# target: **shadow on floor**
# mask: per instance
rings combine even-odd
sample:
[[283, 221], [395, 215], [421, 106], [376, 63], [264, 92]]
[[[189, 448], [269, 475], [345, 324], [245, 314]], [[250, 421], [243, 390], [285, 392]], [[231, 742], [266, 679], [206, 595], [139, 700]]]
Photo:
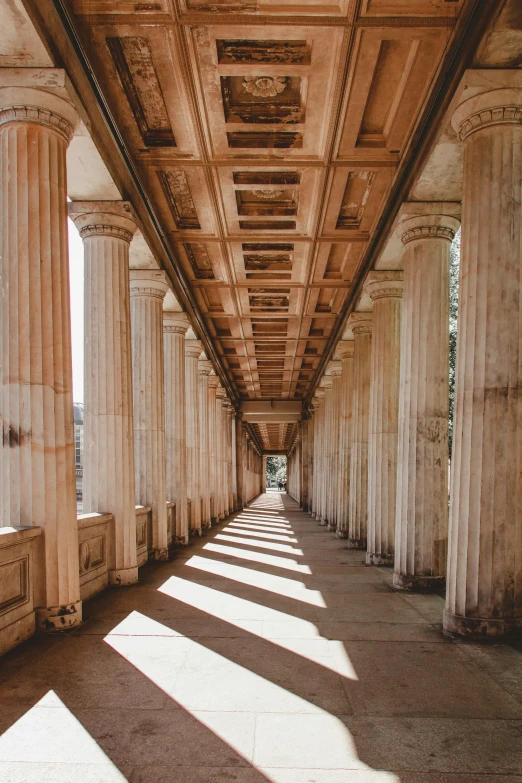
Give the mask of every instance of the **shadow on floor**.
[[2, 659], [0, 681], [0, 780], [14, 781], [130, 781], [134, 783], [216, 783], [220, 781], [294, 783], [522, 783], [522, 660], [517, 649], [508, 645], [482, 646], [452, 643], [441, 634], [442, 597], [400, 594], [392, 589], [390, 570], [365, 567], [362, 557], [306, 515], [288, 495], [271, 491], [179, 553], [175, 562], [148, 565], [140, 571], [140, 585], [106, 592], [85, 605], [86, 624], [64, 637], [36, 637]]

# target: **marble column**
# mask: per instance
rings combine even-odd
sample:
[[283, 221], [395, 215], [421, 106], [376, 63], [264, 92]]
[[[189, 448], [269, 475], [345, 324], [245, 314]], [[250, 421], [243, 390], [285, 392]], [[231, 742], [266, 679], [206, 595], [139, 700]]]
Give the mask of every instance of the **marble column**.
[[232, 444], [233, 422], [235, 415], [235, 410], [232, 404], [230, 402], [227, 408], [227, 442], [228, 446], [227, 451], [227, 477], [228, 499], [228, 505], [229, 513], [231, 513], [235, 510], [235, 506], [233, 488], [233, 462], [232, 453], [233, 449]]
[[219, 385], [216, 391], [216, 421], [217, 443], [217, 492], [219, 512], [219, 518], [224, 520], [225, 514], [225, 455], [224, 432], [224, 414], [223, 405], [226, 395], [225, 389]]
[[152, 546], [154, 559], [168, 560], [165, 427], [164, 394], [163, 311], [163, 301], [168, 289], [165, 273], [161, 270], [130, 270], [130, 289], [132, 341], [133, 400], [134, 422], [136, 500], [137, 505], [150, 506], [152, 510]]
[[236, 480], [237, 490], [237, 496], [238, 510], [242, 511], [246, 504], [244, 481], [244, 462], [245, 456], [243, 452], [243, 431], [244, 427], [243, 422], [243, 414], [238, 412], [236, 420], [236, 456], [237, 476]]
[[190, 504], [190, 514], [189, 527], [191, 535], [201, 535], [202, 522], [201, 515], [201, 505], [199, 439], [198, 392], [198, 360], [203, 348], [200, 341], [193, 339], [186, 339], [185, 345], [186, 409], [187, 478], [187, 493]]
[[366, 563], [376, 565], [393, 565], [394, 559], [398, 434], [398, 403], [400, 379], [400, 338], [402, 291], [403, 287], [402, 272], [370, 272], [366, 282], [366, 289], [373, 301], [373, 316], [368, 444], [368, 535]]
[[262, 464], [261, 487], [261, 491], [262, 493], [266, 493], [267, 489], [266, 480], [266, 470], [267, 462], [266, 464], [267, 457], [263, 455], [262, 458]]
[[307, 512], [309, 509], [309, 474], [308, 470], [309, 460], [309, 434], [311, 427], [311, 423], [309, 418], [303, 418], [300, 424], [301, 438], [300, 467], [300, 504], [303, 511]]
[[368, 499], [368, 438], [370, 382], [372, 313], [353, 313], [348, 321], [354, 336], [353, 395], [353, 419], [351, 439], [350, 468], [349, 521], [349, 546], [358, 549], [367, 549]]
[[342, 368], [340, 393], [339, 438], [339, 462], [338, 473], [339, 481], [338, 504], [338, 515], [337, 534], [339, 538], [348, 538], [349, 524], [350, 466], [352, 427], [353, 383], [354, 341], [341, 341], [337, 347], [337, 353], [341, 358]]
[[445, 587], [448, 521], [449, 311], [449, 281], [450, 245], [460, 222], [451, 215], [427, 215], [407, 218], [399, 225], [404, 246], [404, 283], [401, 338], [395, 557], [394, 586], [402, 589], [423, 590], [439, 590]]
[[135, 479], [129, 268], [129, 245], [136, 229], [130, 205], [126, 202], [70, 202], [69, 214], [78, 229], [84, 245], [84, 362], [85, 368], [84, 411], [83, 512], [110, 512], [113, 516], [114, 539], [109, 574], [110, 584], [127, 585], [138, 581], [136, 544]]
[[198, 364], [198, 403], [200, 458], [200, 487], [202, 507], [202, 528], [211, 528], [211, 494], [209, 433], [208, 386], [208, 381], [212, 366], [211, 362], [200, 357]]
[[3, 441], [1, 465], [2, 485], [1, 490], [2, 524], [6, 526], [41, 526], [43, 533], [43, 554], [44, 572], [35, 587], [36, 622], [42, 630], [58, 630], [81, 624], [82, 604], [80, 599], [76, 505], [67, 216], [66, 151], [78, 118], [68, 102], [50, 92], [27, 88], [1, 88], [0, 93], [0, 174], [1, 380], [1, 409], [3, 420]]
[[310, 407], [310, 417], [308, 429], [308, 437], [309, 441], [308, 450], [308, 513], [313, 516], [314, 499], [315, 465], [314, 461], [315, 447], [315, 400], [312, 400]]
[[216, 403], [216, 392], [219, 382], [219, 377], [212, 373], [208, 377], [208, 419], [209, 441], [210, 475], [211, 509], [211, 522], [216, 523], [219, 518], [218, 487], [218, 465], [217, 442]]
[[522, 253], [522, 89], [500, 89], [480, 94], [461, 103], [453, 117], [453, 126], [464, 145], [461, 257], [454, 432], [452, 463], [446, 609], [444, 616], [444, 630], [480, 638], [506, 636], [522, 629], [522, 369]]
[[333, 377], [331, 375], [323, 377], [321, 384], [325, 392], [323, 407], [324, 411], [323, 418], [322, 470], [322, 499], [320, 525], [327, 526], [329, 521], [328, 516], [330, 506], [331, 484], [332, 475], [330, 466], [331, 462], [332, 436], [333, 402], [332, 398], [333, 386]]
[[165, 383], [165, 431], [166, 453], [166, 485], [167, 499], [176, 503], [176, 524], [175, 537], [176, 543], [186, 545], [189, 541], [189, 532], [187, 506], [186, 424], [185, 379], [185, 336], [189, 326], [188, 316], [183, 312], [163, 310], [164, 365]]
[[332, 379], [331, 410], [330, 433], [330, 452], [328, 468], [329, 474], [329, 489], [327, 510], [328, 524], [328, 529], [334, 532], [337, 530], [338, 508], [338, 495], [340, 490], [339, 473], [340, 415], [340, 410], [342, 390], [341, 391], [342, 378], [341, 380], [342, 366], [341, 361], [336, 360], [329, 362], [329, 368]]
[[317, 401], [317, 406], [315, 415], [316, 433], [315, 441], [316, 445], [315, 493], [316, 497], [315, 506], [315, 517], [318, 523], [321, 523], [321, 518], [324, 490], [324, 479], [323, 462], [324, 440], [325, 408], [325, 389], [321, 387], [317, 387], [314, 396]]

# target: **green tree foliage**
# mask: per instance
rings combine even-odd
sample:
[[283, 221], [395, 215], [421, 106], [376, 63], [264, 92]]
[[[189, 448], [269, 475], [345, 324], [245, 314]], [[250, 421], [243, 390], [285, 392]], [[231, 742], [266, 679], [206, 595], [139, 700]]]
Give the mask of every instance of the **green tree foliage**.
[[270, 457], [267, 457], [266, 466], [267, 481], [274, 480], [277, 482], [286, 482], [287, 473], [286, 466], [287, 464], [286, 457], [280, 456], [274, 456]]
[[459, 285], [460, 252], [461, 234], [460, 229], [451, 245], [450, 256], [450, 293], [449, 316], [449, 451], [451, 456], [453, 437], [454, 404], [455, 388], [456, 355], [457, 341], [458, 311]]

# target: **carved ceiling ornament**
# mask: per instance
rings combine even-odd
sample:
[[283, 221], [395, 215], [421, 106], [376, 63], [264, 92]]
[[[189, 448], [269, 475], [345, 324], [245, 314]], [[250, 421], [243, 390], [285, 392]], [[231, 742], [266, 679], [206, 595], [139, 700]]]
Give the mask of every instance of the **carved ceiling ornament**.
[[270, 200], [268, 199], [274, 199], [281, 198], [284, 194], [284, 190], [272, 190], [267, 189], [263, 190], [253, 190], [252, 194], [257, 198]]
[[243, 81], [243, 86], [246, 92], [250, 93], [257, 97], [264, 97], [262, 98], [274, 97], [282, 93], [285, 89], [287, 85], [287, 77], [251, 76], [246, 76]]

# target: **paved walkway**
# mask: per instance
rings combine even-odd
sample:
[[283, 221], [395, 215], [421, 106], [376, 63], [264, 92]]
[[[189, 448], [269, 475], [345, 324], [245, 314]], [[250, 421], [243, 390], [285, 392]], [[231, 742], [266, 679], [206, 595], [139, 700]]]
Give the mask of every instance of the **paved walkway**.
[[126, 779], [134, 783], [375, 783], [522, 783], [522, 656], [514, 646], [478, 646], [451, 642], [439, 633], [443, 603], [441, 597], [400, 594], [392, 590], [390, 570], [364, 567], [361, 556], [300, 511], [290, 497], [271, 491], [183, 552], [174, 562], [146, 566], [139, 585], [106, 592], [84, 606], [89, 619], [80, 630], [65, 636], [34, 638], [1, 660], [0, 666], [0, 770], [1, 783], [120, 783]]

